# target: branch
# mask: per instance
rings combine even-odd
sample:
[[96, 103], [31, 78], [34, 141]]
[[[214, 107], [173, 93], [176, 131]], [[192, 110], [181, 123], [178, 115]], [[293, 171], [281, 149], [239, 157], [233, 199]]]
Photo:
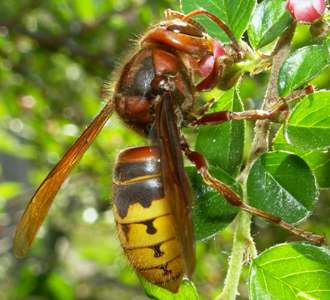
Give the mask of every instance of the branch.
[[[234, 232], [233, 245], [230, 258], [229, 265], [225, 281], [225, 286], [221, 294], [216, 300], [234, 300], [238, 294], [238, 288], [240, 276], [243, 267], [244, 257], [249, 256], [256, 256], [256, 252], [254, 244], [250, 234], [251, 217], [247, 212], [241, 211], [238, 215], [236, 220]], [[248, 249], [250, 254], [246, 255]]]
[[[273, 52], [273, 58], [271, 72], [264, 100], [262, 105], [262, 109], [269, 111], [273, 111], [273, 108], [280, 104], [281, 99], [279, 98], [277, 88], [277, 84], [280, 67], [288, 55], [290, 51], [290, 47], [294, 32], [297, 24], [293, 23], [281, 36]], [[252, 164], [256, 158], [268, 150], [269, 140], [269, 130], [270, 120], [257, 120], [254, 130], [255, 133], [247, 163], [239, 178], [240, 181], [244, 184], [249, 171]]]
[[[238, 292], [239, 281], [243, 264], [244, 264], [244, 257], [247, 253], [253, 257], [257, 254], [253, 239], [251, 235], [251, 216], [241, 211], [237, 218], [237, 223], [235, 228], [232, 252], [230, 257], [229, 266], [225, 281], [225, 287], [217, 300], [235, 300]], [[273, 59], [271, 71], [266, 93], [262, 107], [265, 110], [271, 111], [281, 100], [278, 96], [277, 87], [277, 83], [280, 67], [288, 55], [290, 50], [291, 41], [295, 30], [296, 25], [294, 23], [282, 34], [273, 52]], [[240, 175], [238, 179], [243, 186], [244, 194], [244, 202], [247, 202], [246, 191], [246, 182], [247, 176], [253, 163], [256, 158], [268, 150], [269, 130], [270, 120], [260, 120], [256, 122], [254, 131], [255, 133], [247, 163]]]

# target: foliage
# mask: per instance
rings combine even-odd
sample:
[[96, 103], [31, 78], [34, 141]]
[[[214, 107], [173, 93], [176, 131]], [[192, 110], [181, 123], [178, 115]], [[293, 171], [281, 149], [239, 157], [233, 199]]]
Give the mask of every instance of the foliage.
[[277, 245], [268, 249], [259, 255], [253, 262], [251, 266], [250, 289], [250, 298], [263, 300], [270, 297], [281, 300], [302, 299], [327, 299], [329, 296], [330, 283], [328, 274], [330, 267], [330, 253], [328, 249], [317, 247], [309, 244], [297, 243], [283, 244]]
[[330, 128], [329, 114], [330, 106], [330, 93], [327, 91], [323, 91], [311, 95], [303, 99], [294, 109], [291, 114], [285, 127], [285, 133], [289, 142], [299, 148], [313, 150], [325, 150], [329, 148], [330, 144], [329, 128]]
[[[238, 0], [229, 1], [225, 0], [220, 0], [216, 2], [212, 0], [203, 0], [188, 1], [182, 0], [180, 2], [182, 11], [187, 13], [196, 9], [202, 8], [215, 14], [229, 26], [233, 32], [236, 38], [240, 38], [246, 29], [256, 2], [255, 0], [248, 0], [244, 1]], [[227, 41], [228, 37], [216, 27], [214, 23], [207, 19], [202, 17], [199, 18], [210, 34], [213, 35], [223, 41]]]
[[304, 47], [297, 50], [288, 57], [281, 67], [278, 82], [279, 96], [286, 96], [294, 90], [302, 86], [308, 82], [320, 73], [323, 69], [329, 65], [329, 51], [328, 47], [326, 43], [323, 45], [313, 45]]
[[[230, 121], [225, 123], [217, 125], [207, 125], [200, 128], [198, 134], [196, 142], [196, 150], [203, 152], [207, 157], [210, 164], [220, 167], [233, 176], [237, 175], [242, 164], [244, 145], [244, 122], [238, 122]], [[237, 91], [233, 88], [219, 97], [218, 102], [209, 110], [213, 112], [225, 110], [230, 111], [236, 111], [238, 112], [243, 110], [243, 105]], [[223, 145], [220, 149], [216, 147], [205, 147], [205, 145], [213, 145]]]
[[[296, 223], [309, 216], [314, 208], [319, 195], [317, 189], [315, 178], [312, 172], [304, 160], [298, 156], [289, 152], [277, 151], [265, 153], [255, 161], [249, 173], [246, 185], [248, 202], [253, 206], [273, 214], [280, 217], [284, 220], [291, 223]], [[301, 188], [303, 185], [304, 189]]]
[[[278, 67], [278, 73], [273, 82], [274, 71], [267, 68], [270, 64], [269, 54], [275, 61], [278, 39], [283, 37], [292, 26], [292, 18], [285, 9], [282, 1], [217, 1], [181, 0], [179, 4], [175, 0], [75, 1], [54, 1], [25, 0], [21, 1], [3, 1], [0, 5], [0, 282], [0, 299], [10, 300], [49, 299], [146, 299], [137, 277], [127, 263], [117, 239], [109, 200], [111, 170], [117, 153], [123, 148], [147, 143], [143, 139], [124, 127], [116, 116], [112, 118], [57, 197], [56, 203], [34, 245], [29, 257], [19, 262], [10, 253], [11, 237], [18, 218], [31, 193], [102, 105], [99, 96], [104, 78], [116, 78], [116, 66], [126, 59], [129, 40], [135, 39], [151, 24], [160, 19], [165, 8], [182, 9], [184, 13], [201, 7], [219, 16], [232, 30], [238, 39], [242, 38], [251, 48], [251, 56], [238, 67], [247, 72], [234, 87], [226, 91], [214, 90], [201, 96], [206, 99], [217, 98], [211, 111], [228, 110], [241, 111], [262, 107], [269, 98], [269, 90], [289, 101], [289, 116], [283, 121], [283, 114], [278, 120], [280, 124], [268, 123], [264, 140], [265, 146], [254, 150], [257, 128], [253, 131], [254, 121], [232, 121], [185, 131], [191, 141], [195, 141], [195, 148], [207, 157], [212, 175], [224, 182], [251, 204], [293, 223], [305, 221], [303, 228], [330, 236], [329, 212], [330, 160], [329, 47], [327, 37], [309, 33], [310, 25], [297, 25], [293, 38], [293, 43]], [[285, 232], [257, 219], [250, 228], [250, 218], [225, 202], [225, 198], [203, 183], [194, 167], [188, 165], [187, 169], [195, 197], [193, 216], [197, 245], [197, 268], [192, 282], [185, 279], [177, 296], [144, 282], [146, 294], [157, 299], [208, 299], [219, 296], [224, 300], [240, 299], [329, 299], [329, 252], [325, 247], [318, 247], [305, 243], [282, 243], [289, 237]], [[216, 26], [204, 18], [199, 18], [209, 34], [225, 42], [229, 41]], [[317, 92], [305, 96], [304, 89], [309, 84], [313, 84]], [[251, 267], [244, 265], [244, 254], [252, 258]], [[257, 230], [252, 240], [250, 229]], [[256, 248], [264, 251], [256, 257]], [[304, 97], [292, 97], [301, 92]], [[234, 244], [231, 249], [231, 240], [234, 235]]]
[[260, 3], [257, 7], [254, 13], [254, 16], [251, 20], [248, 32], [249, 36], [249, 40], [254, 48], [260, 48], [270, 43], [278, 37], [287, 27], [290, 23], [291, 19], [289, 13], [285, 8], [285, 3], [280, 0], [272, 1], [267, 0]]

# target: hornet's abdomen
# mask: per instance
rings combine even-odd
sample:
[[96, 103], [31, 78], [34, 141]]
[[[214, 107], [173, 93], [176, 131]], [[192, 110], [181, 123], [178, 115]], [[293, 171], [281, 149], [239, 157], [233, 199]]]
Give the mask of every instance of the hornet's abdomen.
[[168, 201], [164, 192], [161, 173], [159, 152], [157, 147], [140, 147], [136, 148], [130, 148], [123, 151], [118, 156], [114, 172], [113, 186], [114, 200], [114, 212], [120, 241], [127, 256], [132, 265], [140, 276], [153, 283], [175, 292], [177, 291], [183, 275], [183, 263], [181, 253], [181, 249], [175, 234], [174, 223], [174, 218], [171, 212]]

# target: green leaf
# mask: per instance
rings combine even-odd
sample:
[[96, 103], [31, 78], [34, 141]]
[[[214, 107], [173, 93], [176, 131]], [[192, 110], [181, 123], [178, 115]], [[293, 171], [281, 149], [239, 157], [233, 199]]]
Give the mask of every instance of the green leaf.
[[[22, 143], [15, 137], [7, 132], [3, 130], [1, 131], [0, 132], [0, 151], [7, 154], [21, 158], [26, 159], [31, 159], [32, 156], [33, 158], [33, 148], [29, 145]], [[17, 149], [21, 149], [18, 152]]]
[[330, 147], [330, 91], [321, 91], [307, 96], [299, 103], [295, 107], [290, 115], [285, 127], [285, 135], [288, 141], [293, 144], [293, 145], [302, 149], [317, 150], [323, 150]]
[[[194, 167], [187, 167], [186, 170], [189, 176], [193, 190], [195, 198], [193, 206], [193, 218], [195, 238], [197, 240], [202, 240], [210, 238], [222, 229], [232, 222], [239, 210], [235, 207], [231, 205], [225, 200], [223, 196], [213, 189], [205, 184], [200, 176]], [[216, 167], [210, 167], [210, 173], [215, 177], [229, 186], [240, 195], [241, 191], [240, 187], [234, 179], [229, 176], [226, 172]]]
[[318, 198], [318, 192], [315, 179], [310, 169], [303, 159], [293, 154], [279, 151], [265, 153], [257, 159], [253, 165], [248, 176], [247, 185], [247, 194], [249, 204], [260, 209], [282, 218], [286, 221], [291, 223], [295, 223], [307, 217], [311, 212]]
[[266, 250], [253, 260], [250, 271], [250, 300], [326, 300], [330, 299], [330, 251], [325, 248], [303, 243], [292, 243], [288, 244], [284, 243], [273, 247]]
[[[196, 150], [202, 152], [205, 156], [210, 164], [214, 166], [219, 166], [231, 175], [237, 175], [243, 160], [244, 136], [244, 121], [229, 121], [219, 125], [213, 125], [201, 126], [196, 141]], [[243, 105], [236, 91], [233, 89], [226, 92], [217, 102], [212, 109], [212, 111], [220, 111], [224, 110], [233, 111], [243, 111]]]
[[67, 280], [64, 278], [58, 273], [53, 272], [47, 279], [47, 286], [52, 296], [51, 298], [55, 300], [74, 300], [75, 298], [74, 294], [74, 290], [72, 286], [68, 284]]
[[[246, 29], [255, 6], [256, 2], [255, 0], [216, 0], [218, 1], [210, 0], [180, 0], [180, 5], [181, 9], [185, 14], [196, 9], [202, 8], [214, 14], [227, 24], [233, 32], [235, 37], [238, 39], [240, 38]], [[219, 39], [222, 41], [228, 41], [229, 39], [221, 29], [211, 21], [203, 16], [195, 19], [199, 20], [207, 30], [210, 35]]]
[[22, 187], [20, 183], [16, 182], [3, 182], [1, 183], [0, 184], [0, 200], [7, 200], [21, 194], [22, 190]]
[[266, 0], [258, 4], [258, 5], [253, 14], [248, 31], [249, 39], [254, 48], [260, 48], [270, 43], [278, 37], [287, 27], [290, 23], [292, 19], [289, 12], [285, 9], [285, 3], [281, 0]]
[[279, 75], [278, 84], [278, 90], [280, 96], [285, 96], [289, 94], [297, 88], [302, 86], [315, 77], [326, 67], [329, 65], [329, 52], [328, 48], [325, 43], [324, 45], [313, 45], [304, 47], [297, 50], [292, 55], [287, 58], [281, 67]]
[[95, 8], [94, 4], [92, 0], [86, 0], [82, 1], [76, 0], [74, 2], [75, 8], [79, 16], [83, 21], [90, 22], [94, 20], [95, 16]]
[[330, 151], [304, 150], [299, 147], [295, 147], [295, 146], [287, 142], [284, 136], [283, 127], [281, 127], [278, 131], [276, 136], [273, 142], [273, 150], [281, 150], [291, 152], [296, 154], [302, 158], [308, 165], [313, 172], [316, 178], [318, 184], [320, 188], [330, 188], [330, 178], [329, 174], [330, 166]]
[[151, 299], [164, 300], [164, 299], [169, 300], [187, 300], [185, 299], [194, 300], [199, 300], [199, 296], [195, 287], [192, 281], [187, 280], [189, 279], [184, 279], [181, 284], [179, 291], [176, 294], [172, 293], [167, 290], [160, 287], [156, 285], [154, 285], [147, 281], [142, 278], [140, 278], [141, 283], [147, 296], [151, 298]]

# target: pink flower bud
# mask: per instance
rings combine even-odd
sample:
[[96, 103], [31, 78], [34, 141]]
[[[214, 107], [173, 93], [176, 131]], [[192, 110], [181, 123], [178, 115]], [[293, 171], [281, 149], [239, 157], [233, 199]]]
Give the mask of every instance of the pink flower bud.
[[215, 62], [214, 56], [210, 55], [208, 55], [201, 60], [199, 64], [199, 69], [200, 73], [203, 77], [207, 77], [212, 71], [214, 66], [214, 62]]
[[308, 23], [312, 23], [319, 19], [323, 14], [325, 12], [326, 6], [326, 0], [288, 0], [286, 6], [286, 7], [289, 11], [293, 17], [295, 19], [300, 22]]
[[224, 49], [221, 43], [216, 40], [214, 40], [213, 43], [213, 55], [209, 55], [205, 57], [200, 61], [199, 65], [199, 69], [200, 73], [203, 77], [207, 77], [212, 71], [213, 70], [216, 59], [224, 55], [225, 53]]

